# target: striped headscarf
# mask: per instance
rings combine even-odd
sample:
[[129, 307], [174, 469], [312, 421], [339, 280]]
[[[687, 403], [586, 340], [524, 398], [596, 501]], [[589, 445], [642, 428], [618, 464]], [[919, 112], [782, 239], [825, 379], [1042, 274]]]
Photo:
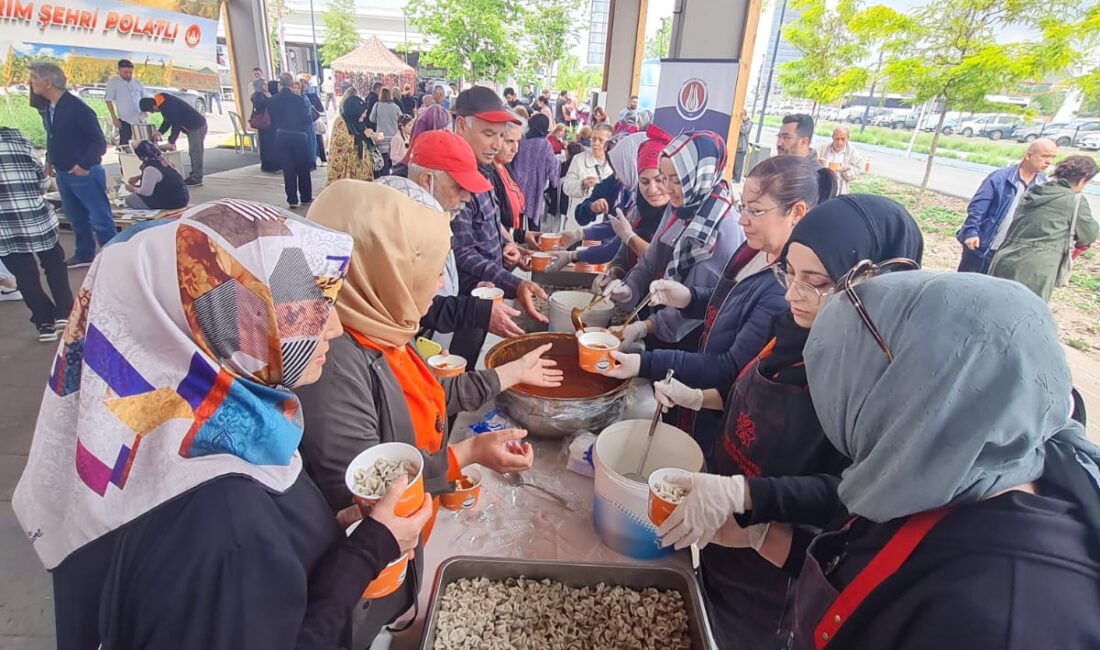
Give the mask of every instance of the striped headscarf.
[[681, 283], [694, 265], [710, 258], [713, 254], [719, 224], [730, 212], [733, 206], [733, 198], [728, 185], [721, 177], [726, 163], [726, 149], [724, 139], [712, 131], [684, 132], [672, 140], [662, 151], [662, 156], [670, 158], [680, 180], [683, 196], [683, 207], [673, 209], [677, 218], [688, 222], [684, 232], [675, 245], [672, 258], [666, 269], [666, 277]]

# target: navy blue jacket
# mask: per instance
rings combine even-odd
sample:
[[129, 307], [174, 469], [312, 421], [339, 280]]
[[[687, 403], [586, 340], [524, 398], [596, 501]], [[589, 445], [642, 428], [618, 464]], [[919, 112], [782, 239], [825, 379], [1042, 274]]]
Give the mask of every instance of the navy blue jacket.
[[53, 109], [52, 119], [48, 110], [46, 116], [47, 146], [47, 161], [58, 170], [68, 173], [76, 164], [86, 170], [99, 164], [106, 149], [106, 141], [94, 111], [81, 100], [68, 92], [64, 92]]
[[[976, 236], [980, 238], [979, 246], [974, 252], [986, 259], [991, 258], [990, 246], [1016, 195], [1016, 187], [1013, 181], [1018, 176], [1019, 164], [994, 171], [985, 178], [968, 205], [966, 219], [956, 234], [957, 240], [962, 243], [967, 239]], [[1047, 178], [1039, 172], [1027, 187], [1031, 187], [1038, 183], [1045, 183]]]
[[596, 213], [591, 210], [591, 206], [596, 200], [603, 199], [607, 201], [609, 208], [613, 211], [620, 193], [624, 187], [615, 175], [611, 174], [595, 185], [589, 197], [577, 205], [574, 216], [577, 224], [583, 226], [593, 223], [599, 218], [601, 213]]

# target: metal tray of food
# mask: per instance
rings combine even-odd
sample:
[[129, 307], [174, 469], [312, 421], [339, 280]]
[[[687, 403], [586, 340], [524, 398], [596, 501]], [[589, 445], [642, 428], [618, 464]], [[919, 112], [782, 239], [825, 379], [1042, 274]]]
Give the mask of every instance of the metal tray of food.
[[601, 582], [636, 589], [654, 588], [678, 591], [683, 598], [687, 612], [692, 647], [697, 650], [711, 650], [717, 647], [712, 637], [701, 590], [698, 581], [688, 568], [658, 565], [599, 563], [570, 563], [566, 562], [466, 556], [457, 556], [445, 560], [437, 570], [421, 636], [419, 649], [431, 650], [435, 642], [440, 600], [447, 585], [460, 579], [481, 578], [492, 580], [525, 577], [533, 580], [550, 579], [575, 588], [596, 585]]

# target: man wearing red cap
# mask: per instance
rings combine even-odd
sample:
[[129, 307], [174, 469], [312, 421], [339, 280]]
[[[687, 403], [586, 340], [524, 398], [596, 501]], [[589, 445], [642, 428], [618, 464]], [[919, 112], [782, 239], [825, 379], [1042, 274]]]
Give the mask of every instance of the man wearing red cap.
[[[540, 286], [514, 275], [504, 267], [505, 250], [500, 229], [499, 207], [495, 194], [491, 190], [477, 193], [452, 222], [452, 246], [458, 270], [460, 295], [468, 295], [479, 283], [487, 282], [503, 289], [506, 296], [516, 298], [520, 307], [532, 318], [540, 322], [547, 322], [547, 318], [534, 307], [533, 296], [548, 298]], [[507, 111], [499, 97], [491, 89], [475, 86], [460, 93], [453, 104], [453, 111], [456, 115], [455, 132], [466, 140], [473, 151], [481, 175], [486, 182], [493, 172], [493, 161], [502, 146], [506, 122], [520, 122], [513, 114]], [[450, 351], [464, 357], [472, 369], [478, 357], [486, 335], [484, 329], [463, 329], [455, 332]], [[509, 255], [518, 255], [518, 249], [509, 241]]]
[[[455, 215], [470, 201], [472, 195], [492, 189], [490, 183], [479, 173], [473, 152], [467, 142], [457, 135], [447, 131], [429, 131], [418, 136], [410, 156], [407, 178], [392, 176], [380, 177], [376, 182], [400, 191], [428, 207]], [[501, 337], [511, 338], [525, 333], [512, 319], [520, 313], [501, 302], [481, 300], [473, 296], [458, 296], [458, 274], [452, 251], [448, 256], [444, 270], [444, 288], [434, 299], [429, 311], [420, 321], [421, 329], [441, 333], [449, 333], [461, 329], [485, 329]]]

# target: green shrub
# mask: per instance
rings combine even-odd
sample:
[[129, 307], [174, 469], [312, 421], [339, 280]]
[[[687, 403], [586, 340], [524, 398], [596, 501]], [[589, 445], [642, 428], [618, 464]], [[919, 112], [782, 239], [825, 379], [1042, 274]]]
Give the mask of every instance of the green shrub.
[[[29, 105], [26, 96], [18, 95], [9, 95], [6, 99], [11, 101], [0, 100], [0, 125], [7, 126], [20, 130], [28, 139], [35, 148], [44, 149], [46, 145], [46, 136], [44, 126], [39, 113]], [[101, 117], [110, 116], [105, 101], [96, 99], [83, 100]], [[162, 115], [154, 114], [149, 117], [150, 122], [158, 126], [162, 123]]]

